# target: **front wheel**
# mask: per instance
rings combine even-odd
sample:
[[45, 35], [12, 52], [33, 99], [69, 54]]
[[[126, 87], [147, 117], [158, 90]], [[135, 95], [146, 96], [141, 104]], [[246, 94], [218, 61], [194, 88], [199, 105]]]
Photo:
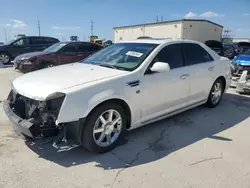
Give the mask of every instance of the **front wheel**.
[[106, 103], [96, 108], [87, 118], [86, 122], [83, 128], [82, 141], [84, 147], [93, 152], [102, 153], [112, 150], [117, 144], [122, 137], [125, 131], [126, 123], [126, 117], [125, 113], [123, 109], [119, 104], [111, 103]]
[[221, 79], [217, 79], [213, 85], [213, 86], [211, 90], [206, 104], [207, 104], [208, 107], [213, 108], [217, 106], [220, 102], [223, 94], [224, 92], [224, 84], [222, 80]]
[[4, 52], [0, 52], [0, 62], [4, 63], [2, 64], [6, 64], [10, 63], [11, 58], [10, 55]]

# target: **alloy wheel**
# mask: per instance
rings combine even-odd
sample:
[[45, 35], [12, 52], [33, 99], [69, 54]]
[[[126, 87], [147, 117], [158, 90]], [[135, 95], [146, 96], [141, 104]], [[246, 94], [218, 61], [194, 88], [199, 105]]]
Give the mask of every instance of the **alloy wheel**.
[[4, 64], [9, 62], [10, 58], [8, 55], [4, 54], [0, 54], [0, 61], [4, 63]]
[[93, 130], [93, 138], [96, 144], [101, 147], [107, 147], [113, 144], [118, 138], [121, 132], [122, 126], [122, 119], [121, 114], [117, 111], [113, 109], [110, 109], [106, 111], [99, 116], [96, 121]]
[[221, 83], [217, 82], [214, 86], [212, 93], [212, 97], [211, 100], [212, 98], [212, 103], [215, 104], [217, 104], [219, 102], [222, 95], [222, 87]]

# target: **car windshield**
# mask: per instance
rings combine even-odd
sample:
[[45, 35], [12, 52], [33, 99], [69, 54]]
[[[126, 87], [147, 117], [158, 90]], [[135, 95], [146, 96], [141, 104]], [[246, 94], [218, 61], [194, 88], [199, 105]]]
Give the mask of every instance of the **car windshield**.
[[247, 55], [250, 55], [250, 49], [249, 49], [243, 54]]
[[68, 43], [57, 43], [53, 45], [44, 50], [44, 52], [56, 52], [66, 45]]
[[146, 58], [158, 45], [159, 44], [141, 43], [116, 43], [101, 50], [89, 57], [85, 59], [82, 63], [99, 65], [104, 67], [118, 69], [128, 71], [132, 71], [134, 70], [141, 65], [141, 64]]
[[8, 45], [16, 41], [16, 39], [14, 39], [9, 41], [5, 44]]

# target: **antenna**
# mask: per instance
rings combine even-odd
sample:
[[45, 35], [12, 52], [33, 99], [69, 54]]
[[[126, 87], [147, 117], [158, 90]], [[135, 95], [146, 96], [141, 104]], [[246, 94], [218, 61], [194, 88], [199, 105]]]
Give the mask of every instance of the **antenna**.
[[39, 37], [40, 35], [40, 22], [39, 19], [37, 23], [38, 31]]
[[93, 36], [93, 29], [94, 31], [93, 26], [93, 20], [91, 20], [91, 29], [90, 27], [91, 31], [91, 36]]

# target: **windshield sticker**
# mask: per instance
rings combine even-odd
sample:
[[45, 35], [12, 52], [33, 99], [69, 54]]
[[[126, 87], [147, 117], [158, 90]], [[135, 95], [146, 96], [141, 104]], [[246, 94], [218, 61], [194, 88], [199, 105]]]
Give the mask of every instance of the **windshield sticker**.
[[142, 53], [131, 51], [129, 51], [125, 54], [127, 55], [137, 57], [139, 58], [140, 57], [144, 54]]

